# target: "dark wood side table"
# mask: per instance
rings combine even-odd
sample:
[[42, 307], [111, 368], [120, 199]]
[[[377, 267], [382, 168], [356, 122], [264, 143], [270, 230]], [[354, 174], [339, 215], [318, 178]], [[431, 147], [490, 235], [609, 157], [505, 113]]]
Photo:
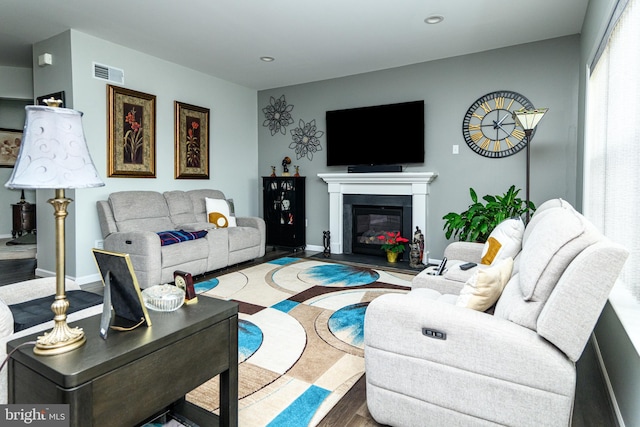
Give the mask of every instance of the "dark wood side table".
[[16, 236], [22, 236], [23, 233], [34, 232], [36, 231], [36, 206], [37, 205], [25, 202], [23, 203], [12, 204], [13, 221], [12, 238], [16, 239]]
[[[99, 336], [100, 316], [93, 316], [70, 324], [83, 328], [87, 337], [85, 345], [68, 353], [52, 356], [36, 356], [29, 345], [14, 352], [9, 362], [9, 403], [28, 404], [33, 403], [48, 404], [61, 403], [70, 405], [70, 425], [78, 427], [95, 426], [135, 426], [170, 408], [201, 426], [238, 426], [238, 378], [237, 303], [199, 296], [199, 303], [184, 306], [173, 312], [149, 312], [152, 325], [127, 332], [110, 331], [106, 341]], [[220, 418], [184, 400], [185, 394], [220, 373]], [[8, 352], [24, 341], [33, 341], [39, 333], [9, 342], [7, 346]]]

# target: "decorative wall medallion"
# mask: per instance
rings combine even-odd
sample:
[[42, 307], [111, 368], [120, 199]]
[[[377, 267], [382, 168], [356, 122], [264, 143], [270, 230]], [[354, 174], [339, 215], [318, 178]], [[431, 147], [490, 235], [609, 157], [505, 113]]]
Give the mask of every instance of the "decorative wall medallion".
[[315, 118], [306, 124], [301, 118], [299, 121], [299, 127], [291, 130], [291, 134], [293, 141], [290, 143], [289, 148], [294, 149], [296, 153], [296, 158], [299, 159], [306, 156], [309, 160], [313, 160], [313, 154], [317, 151], [321, 151], [322, 149], [319, 138], [324, 135], [324, 131], [318, 131], [317, 128]]
[[294, 107], [293, 105], [287, 105], [284, 94], [280, 98], [276, 99], [274, 97], [270, 97], [270, 104], [261, 110], [265, 113], [265, 120], [262, 125], [269, 128], [272, 136], [279, 132], [284, 135], [286, 135], [286, 127], [294, 123], [291, 113]]

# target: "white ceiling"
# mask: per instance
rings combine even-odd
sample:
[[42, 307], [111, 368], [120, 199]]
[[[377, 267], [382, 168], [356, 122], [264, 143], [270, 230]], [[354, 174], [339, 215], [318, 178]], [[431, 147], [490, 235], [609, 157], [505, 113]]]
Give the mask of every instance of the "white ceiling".
[[[497, 0], [185, 0], [108, 0], [99, 2], [88, 0], [2, 0], [0, 7], [0, 66], [31, 67], [31, 45], [61, 33], [71, 28], [244, 86], [260, 90], [351, 75], [579, 33], [589, 0], [539, 0], [535, 1]], [[433, 14], [445, 16], [439, 25], [426, 25], [424, 19]], [[260, 61], [260, 56], [273, 56], [275, 61], [268, 63]]]

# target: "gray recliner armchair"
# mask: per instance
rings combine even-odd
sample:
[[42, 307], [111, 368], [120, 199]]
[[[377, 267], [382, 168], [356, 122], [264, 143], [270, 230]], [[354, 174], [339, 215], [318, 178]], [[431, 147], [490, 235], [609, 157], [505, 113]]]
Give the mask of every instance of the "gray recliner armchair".
[[365, 354], [368, 408], [374, 419], [380, 423], [395, 426], [570, 426], [575, 391], [576, 375], [575, 362], [580, 358], [610, 292], [628, 255], [627, 250], [603, 236], [588, 220], [565, 202], [535, 214], [524, 232], [522, 250], [515, 258], [510, 276], [491, 314], [458, 305], [462, 285], [453, 281], [435, 280], [437, 291], [424, 282], [407, 294], [391, 294], [378, 297], [370, 303], [365, 315]]

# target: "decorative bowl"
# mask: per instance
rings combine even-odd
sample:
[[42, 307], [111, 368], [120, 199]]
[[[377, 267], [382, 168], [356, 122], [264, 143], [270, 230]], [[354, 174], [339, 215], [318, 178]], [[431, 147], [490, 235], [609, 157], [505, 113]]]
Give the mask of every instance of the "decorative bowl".
[[185, 296], [185, 292], [176, 286], [168, 284], [161, 285], [155, 285], [145, 289], [142, 292], [143, 300], [146, 307], [152, 310], [166, 312], [175, 311], [183, 305]]

